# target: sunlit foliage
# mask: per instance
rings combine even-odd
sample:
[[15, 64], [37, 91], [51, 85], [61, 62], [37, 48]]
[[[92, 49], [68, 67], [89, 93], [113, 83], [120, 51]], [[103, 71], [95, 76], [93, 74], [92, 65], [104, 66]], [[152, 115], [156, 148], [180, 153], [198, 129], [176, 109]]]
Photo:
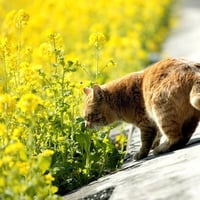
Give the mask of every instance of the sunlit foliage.
[[172, 1], [168, 0], [161, 1], [157, 0], [116, 0], [107, 1], [79, 0], [75, 1], [67, 0], [37, 0], [29, 1], [25, 0], [13, 1], [0, 0], [0, 7], [0, 136], [0, 199], [61, 199], [56, 193], [63, 194], [83, 185], [119, 167], [122, 162], [124, 146], [126, 140], [123, 135], [116, 137], [117, 146], [110, 142], [108, 133], [112, 127], [105, 128], [98, 131], [91, 131], [85, 129], [81, 111], [83, 99], [83, 87], [106, 81], [115, 78], [129, 72], [143, 68], [149, 61], [150, 53], [159, 51], [169, 28], [169, 17]]

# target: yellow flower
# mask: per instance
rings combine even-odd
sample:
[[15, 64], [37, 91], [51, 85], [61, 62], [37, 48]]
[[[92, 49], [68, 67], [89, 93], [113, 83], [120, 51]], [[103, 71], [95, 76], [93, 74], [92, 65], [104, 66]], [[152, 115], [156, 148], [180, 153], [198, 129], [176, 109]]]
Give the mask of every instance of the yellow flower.
[[23, 128], [22, 127], [18, 127], [14, 129], [13, 134], [14, 136], [19, 137], [23, 131]]
[[24, 146], [21, 142], [18, 142], [10, 144], [5, 148], [5, 154], [10, 154], [11, 152], [11, 154], [19, 152], [23, 150], [24, 150]]
[[6, 183], [6, 181], [4, 177], [0, 177], [0, 187], [4, 187]]
[[17, 29], [21, 29], [24, 28], [27, 24], [29, 19], [29, 15], [22, 9], [20, 10], [15, 14], [14, 21], [15, 25]]
[[15, 128], [14, 129], [12, 133], [11, 138], [11, 139], [17, 141], [18, 141], [25, 136], [25, 133], [23, 128], [21, 127], [17, 127]]
[[58, 187], [54, 186], [51, 186], [51, 191], [53, 194], [57, 192], [58, 191]]
[[4, 136], [6, 129], [6, 128], [5, 124], [1, 123], [0, 124], [0, 136]]
[[50, 174], [48, 174], [44, 176], [45, 178], [45, 180], [47, 184], [52, 184], [50, 183], [56, 179], [49, 173]]
[[27, 162], [17, 162], [16, 165], [17, 169], [18, 167], [19, 172], [21, 175], [25, 175], [28, 174], [30, 166], [29, 165]]
[[95, 33], [94, 33], [90, 35], [89, 40], [89, 44], [90, 46], [94, 46], [94, 47], [99, 49], [103, 47], [106, 41], [106, 39], [103, 33], [99, 32]]
[[43, 153], [42, 151], [42, 156], [47, 157], [48, 157], [54, 154], [54, 151], [49, 149], [46, 149]]
[[61, 36], [61, 34], [57, 33], [52, 33], [50, 35], [49, 33], [50, 44], [54, 47], [52, 48], [59, 50], [57, 49], [62, 50], [63, 48], [63, 40]]
[[109, 67], [107, 68], [115, 67], [117, 65], [116, 62], [111, 59], [110, 59], [105, 68], [106, 68]]
[[14, 109], [16, 102], [16, 100], [9, 94], [3, 94], [1, 95], [0, 96], [0, 111], [3, 112], [12, 112]]
[[8, 38], [6, 37], [2, 38], [1, 37], [0, 44], [0, 57], [1, 59], [5, 59], [5, 56], [8, 55], [9, 51], [10, 51], [8, 43]]
[[6, 156], [3, 156], [2, 160], [2, 164], [7, 164], [11, 162], [12, 161], [12, 157], [10, 156], [4, 155]]
[[49, 58], [53, 56], [53, 51], [52, 46], [48, 43], [44, 42], [46, 43], [42, 43], [39, 48], [39, 52], [41, 57], [45, 57]]
[[26, 93], [28, 94], [23, 95], [19, 101], [17, 105], [21, 110], [21, 111], [26, 113], [29, 114], [33, 114], [36, 110], [39, 104], [40, 106], [42, 103], [42, 101], [40, 97], [36, 95], [31, 93]]

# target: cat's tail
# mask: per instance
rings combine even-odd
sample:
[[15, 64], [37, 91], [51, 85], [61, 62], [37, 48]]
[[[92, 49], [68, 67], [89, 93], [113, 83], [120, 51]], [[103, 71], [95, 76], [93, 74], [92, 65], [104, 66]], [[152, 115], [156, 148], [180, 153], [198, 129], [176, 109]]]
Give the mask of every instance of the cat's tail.
[[190, 104], [196, 109], [200, 111], [200, 79], [194, 83], [190, 93]]
[[200, 69], [200, 63], [196, 63], [194, 64], [195, 66], [196, 67]]

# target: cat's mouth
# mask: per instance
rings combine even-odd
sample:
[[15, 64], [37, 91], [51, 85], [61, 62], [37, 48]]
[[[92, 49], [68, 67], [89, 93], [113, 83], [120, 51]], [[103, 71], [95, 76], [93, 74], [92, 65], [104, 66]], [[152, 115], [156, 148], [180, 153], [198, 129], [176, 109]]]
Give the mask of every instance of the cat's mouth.
[[107, 124], [104, 123], [100, 123], [102, 124], [98, 123], [92, 123], [88, 121], [85, 121], [85, 127], [89, 129], [93, 129], [98, 130]]

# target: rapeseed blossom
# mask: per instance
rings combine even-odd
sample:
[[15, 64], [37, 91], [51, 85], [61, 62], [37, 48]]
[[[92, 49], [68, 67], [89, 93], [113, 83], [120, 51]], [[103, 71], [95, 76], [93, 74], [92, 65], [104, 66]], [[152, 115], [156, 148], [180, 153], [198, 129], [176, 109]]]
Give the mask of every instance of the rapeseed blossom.
[[11, 112], [14, 110], [16, 103], [15, 97], [14, 99], [10, 94], [1, 94], [0, 97], [0, 112], [6, 113]]
[[6, 130], [6, 128], [5, 124], [1, 123], [0, 124], [0, 136], [2, 137], [3, 136], [4, 138], [4, 134]]
[[20, 142], [16, 142], [11, 144], [10, 144], [6, 147], [4, 152], [6, 156], [7, 155], [12, 154], [16, 154], [24, 149], [24, 145]]
[[24, 138], [25, 132], [24, 134], [24, 129], [21, 127], [15, 127], [12, 133], [12, 139], [16, 141], [20, 140], [23, 136]]
[[55, 151], [48, 149], [42, 152], [42, 156], [47, 157], [51, 156], [55, 153], [53, 152]]
[[52, 45], [46, 42], [44, 43], [42, 43], [39, 48], [40, 54], [41, 57], [45, 57], [49, 59], [53, 56], [53, 51], [51, 46]]
[[106, 39], [103, 33], [99, 32], [95, 33], [94, 33], [90, 35], [89, 40], [89, 45], [92, 46], [93, 46], [98, 49], [101, 49], [104, 45], [106, 41]]
[[[55, 193], [63, 194], [81, 186], [113, 169], [119, 167], [120, 160], [111, 165], [109, 156], [115, 155], [116, 150], [109, 140], [107, 135], [110, 129], [109, 127], [97, 132], [85, 130], [81, 111], [83, 99], [82, 88], [93, 85], [95, 81], [101, 83], [146, 66], [150, 53], [159, 51], [162, 43], [167, 34], [170, 23], [169, 18], [172, 0], [142, 0], [127, 0], [109, 1], [99, 0], [94, 3], [90, 0], [83, 1], [79, 0], [75, 2], [65, 1], [39, 0], [31, 2], [27, 0], [11, 1], [1, 0], [0, 9], [0, 15], [1, 21], [0, 30], [0, 174], [0, 199], [60, 199]], [[122, 134], [116, 140], [121, 160], [123, 159], [123, 149], [126, 139]]]
[[26, 162], [16, 162], [16, 167], [18, 168], [19, 172], [19, 174], [24, 176], [27, 175], [30, 169], [30, 165]]
[[47, 184], [53, 183], [51, 182], [54, 181], [56, 179], [53, 177], [52, 176], [49, 172], [49, 174], [45, 175], [45, 180]]
[[39, 105], [42, 105], [42, 99], [38, 96], [34, 94], [30, 93], [26, 93], [28, 94], [24, 94], [21, 98], [17, 104], [17, 108], [18, 106], [21, 110], [23, 112], [27, 114], [34, 114]]
[[19, 10], [19, 11], [15, 13], [13, 21], [17, 29], [21, 29], [25, 27], [27, 24], [29, 19], [29, 15], [22, 9]]

